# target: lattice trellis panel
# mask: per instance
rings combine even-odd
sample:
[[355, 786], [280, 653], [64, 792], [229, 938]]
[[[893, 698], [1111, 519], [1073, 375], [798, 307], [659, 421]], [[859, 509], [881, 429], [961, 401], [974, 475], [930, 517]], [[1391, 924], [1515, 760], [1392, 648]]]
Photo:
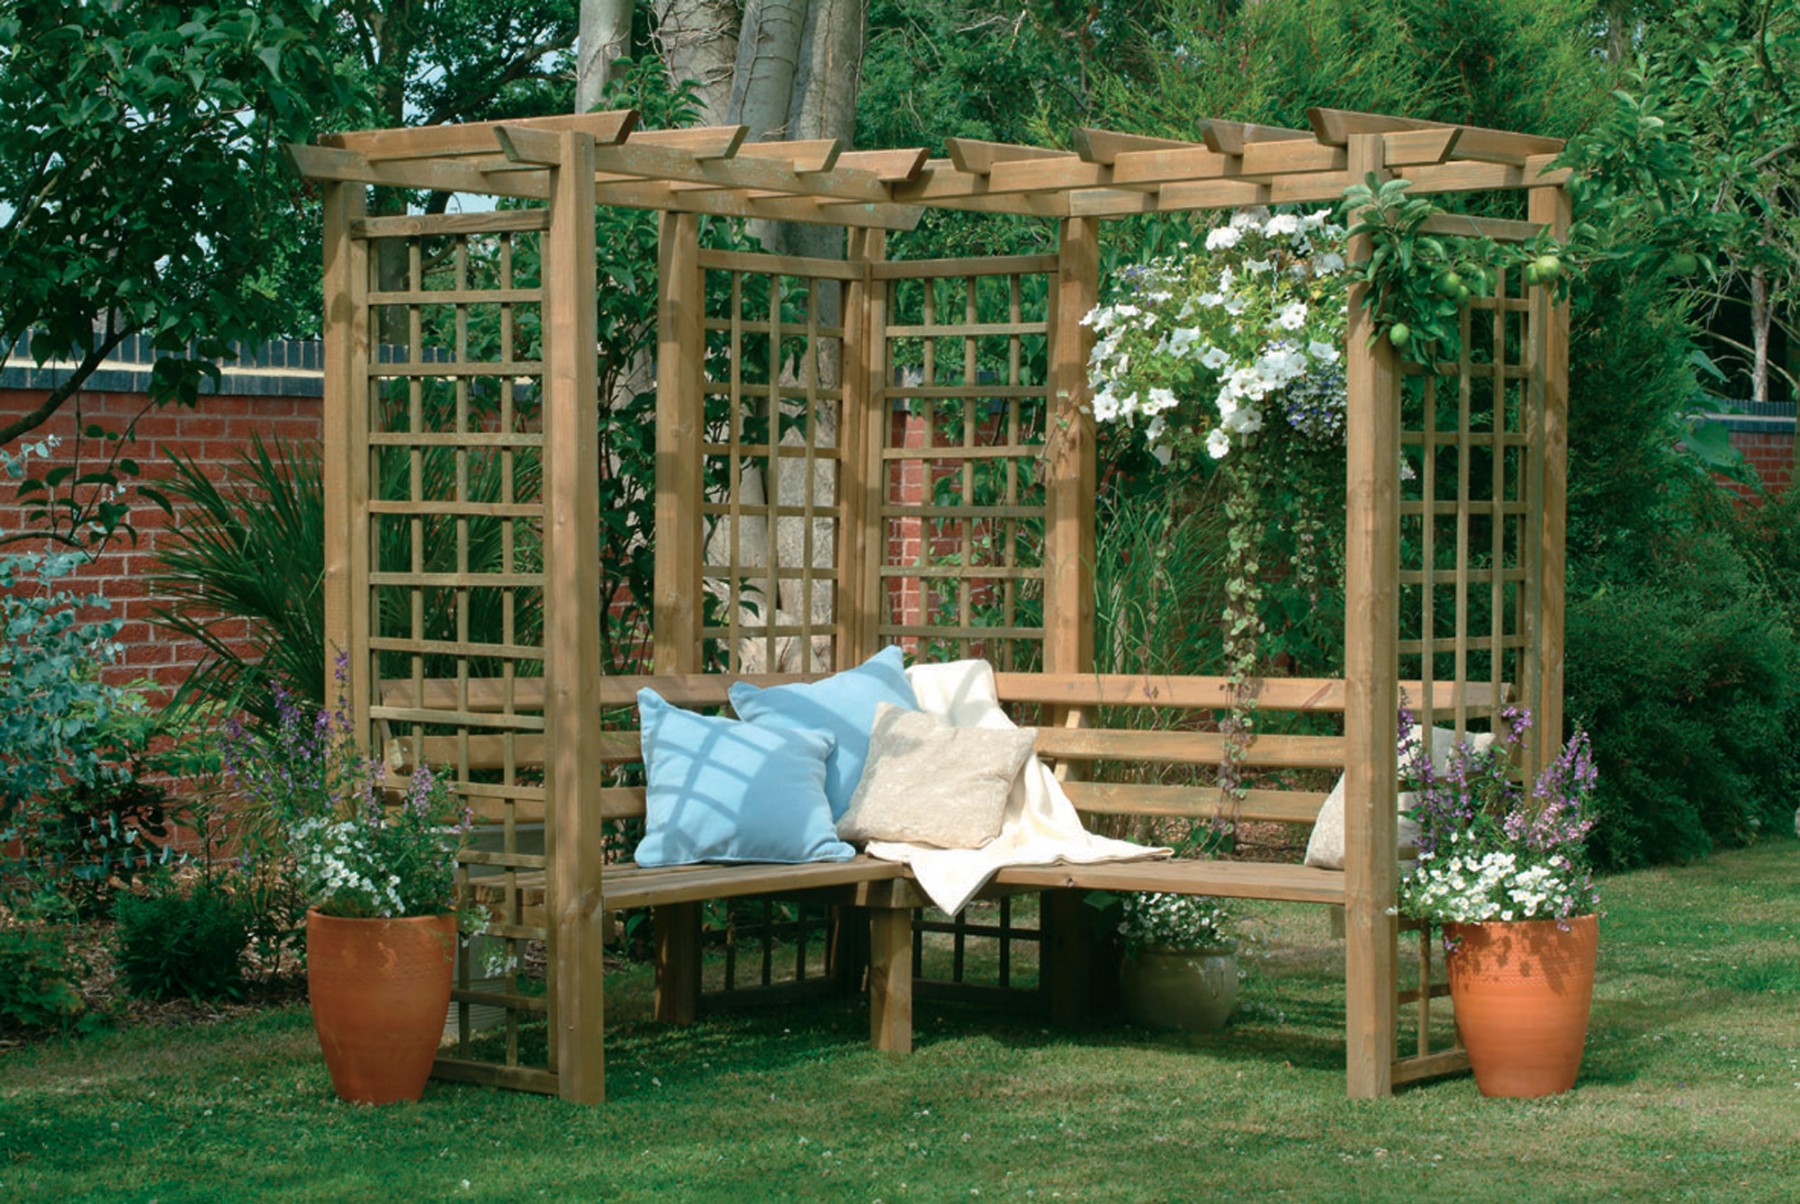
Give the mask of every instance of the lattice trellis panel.
[[[1426, 704], [1438, 682], [1488, 683], [1494, 699], [1535, 699], [1540, 663], [1541, 532], [1545, 462], [1543, 331], [1536, 319], [1540, 308], [1517, 274], [1502, 275], [1493, 297], [1474, 300], [1462, 313], [1456, 359], [1438, 363], [1436, 373], [1409, 364], [1401, 385], [1400, 608], [1399, 677], [1421, 680], [1424, 699], [1408, 699], [1429, 746], [1432, 725], [1453, 727], [1460, 740], [1471, 722], [1492, 729], [1499, 722], [1492, 710], [1471, 708], [1464, 689], [1453, 689], [1451, 708], [1433, 713]], [[1444, 1010], [1432, 1006], [1448, 989], [1431, 975], [1437, 936], [1428, 926], [1418, 928], [1416, 954], [1408, 959], [1417, 984], [1401, 990], [1399, 1002], [1413, 1005], [1413, 1056], [1424, 1058], [1447, 1039]], [[1534, 743], [1527, 748], [1521, 767], [1537, 764]]]
[[841, 323], [843, 284], [861, 276], [861, 267], [828, 261], [784, 259], [775, 273], [772, 257], [703, 250], [698, 255], [706, 280], [705, 422], [702, 451], [704, 537], [701, 576], [708, 603], [701, 634], [709, 665], [738, 672], [810, 672], [831, 670], [838, 663], [838, 544], [842, 511], [844, 329]]
[[[1540, 591], [1539, 538], [1544, 466], [1541, 337], [1533, 322], [1533, 305], [1516, 273], [1503, 279], [1495, 297], [1474, 300], [1462, 313], [1458, 359], [1439, 364], [1436, 376], [1410, 365], [1402, 387], [1402, 444], [1400, 599], [1401, 611], [1400, 678], [1421, 680], [1428, 696], [1435, 681], [1484, 682], [1515, 697], [1532, 698], [1537, 672], [1537, 601]], [[1459, 690], [1452, 712], [1435, 716], [1440, 724], [1464, 730], [1470, 715]]]
[[1002, 669], [1034, 669], [1042, 663], [1046, 483], [1041, 460], [1047, 427], [1048, 277], [1056, 271], [1056, 256], [910, 265], [900, 262], [873, 265], [885, 297], [879, 413], [883, 416], [879, 526], [882, 562], [876, 634], [882, 643], [899, 642], [925, 661], [983, 656]]
[[366, 443], [370, 496], [366, 557], [370, 615], [366, 655], [379, 696], [368, 706], [393, 781], [422, 764], [453, 770], [457, 787], [484, 825], [458, 865], [459, 890], [489, 906], [494, 919], [485, 934], [465, 943], [458, 961], [454, 1016], [459, 1055], [516, 1067], [544, 1057], [521, 1054], [521, 1025], [546, 1010], [523, 973], [529, 945], [547, 939], [540, 907], [525, 909], [519, 876], [543, 877], [543, 545], [540, 252], [545, 211], [484, 214], [496, 229], [467, 233], [468, 219], [418, 220], [425, 233], [372, 240], [367, 313], [371, 345]]

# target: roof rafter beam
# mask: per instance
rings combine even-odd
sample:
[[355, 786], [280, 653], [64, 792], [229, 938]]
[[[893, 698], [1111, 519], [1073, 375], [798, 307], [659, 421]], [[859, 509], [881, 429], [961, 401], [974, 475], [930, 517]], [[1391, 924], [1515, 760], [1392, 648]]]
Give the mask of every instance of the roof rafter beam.
[[352, 131], [323, 135], [318, 141], [322, 147], [360, 152], [369, 162], [398, 161], [469, 155], [493, 155], [496, 151], [495, 129], [503, 125], [552, 132], [579, 130], [592, 134], [597, 143], [609, 145], [623, 141], [634, 130], [640, 114], [634, 109], [604, 112], [362, 131]]
[[618, 182], [620, 177], [634, 177], [663, 182], [684, 182], [709, 185], [719, 189], [765, 190], [804, 196], [828, 196], [851, 202], [892, 203], [888, 186], [873, 171], [837, 166], [825, 171], [797, 171], [793, 165], [771, 158], [744, 155], [728, 159], [698, 159], [684, 150], [658, 146], [626, 146], [596, 147], [595, 161], [600, 183]]
[[1344, 147], [1353, 134], [1389, 133], [1454, 128], [1462, 131], [1454, 152], [1457, 158], [1523, 166], [1526, 159], [1536, 156], [1561, 154], [1565, 144], [1563, 139], [1445, 123], [1325, 108], [1308, 109], [1308, 116], [1318, 141]]
[[977, 175], [987, 175], [997, 164], [1027, 160], [1065, 159], [1078, 162], [1078, 157], [1073, 152], [1030, 146], [1000, 143], [954, 137], [946, 138], [946, 146], [950, 160], [959, 172]]
[[1131, 134], [1078, 126], [1072, 133], [1072, 140], [1079, 156], [1085, 161], [1112, 166], [1121, 154], [1151, 151], [1187, 150], [1205, 150], [1204, 144], [1152, 136]]
[[1315, 140], [1311, 130], [1297, 130], [1240, 122], [1207, 119], [1199, 122], [1203, 140], [1208, 147], [1218, 153], [1242, 155], [1247, 147], [1258, 143]]
[[614, 206], [855, 227], [907, 230], [914, 228], [922, 217], [923, 208], [896, 204], [844, 202], [828, 203], [826, 198], [786, 196], [753, 197], [741, 192], [724, 189], [677, 191], [665, 182], [640, 179], [597, 180], [596, 203]]
[[[473, 162], [452, 158], [369, 161], [363, 154], [350, 150], [323, 146], [289, 145], [285, 151], [301, 176], [312, 179], [347, 181], [411, 189], [537, 199], [548, 199], [548, 178], [541, 170], [491, 173], [483, 171]], [[492, 139], [491, 130], [485, 136]]]
[[634, 132], [625, 141], [626, 146], [656, 146], [685, 151], [698, 160], [730, 158], [740, 153], [749, 129], [743, 125], [729, 125]]
[[[1156, 194], [1104, 189], [1077, 191], [1069, 194], [1070, 214], [1109, 217], [1140, 213], [1232, 208], [1242, 205], [1292, 203], [1332, 203], [1341, 199], [1343, 190], [1352, 183], [1348, 171], [1290, 175], [1265, 184], [1246, 179], [1166, 185]], [[1566, 168], [1550, 169], [1556, 155], [1544, 154], [1530, 157], [1524, 166], [1470, 161], [1418, 166], [1405, 171], [1413, 194], [1475, 192], [1556, 186], [1566, 183], [1572, 173]]]

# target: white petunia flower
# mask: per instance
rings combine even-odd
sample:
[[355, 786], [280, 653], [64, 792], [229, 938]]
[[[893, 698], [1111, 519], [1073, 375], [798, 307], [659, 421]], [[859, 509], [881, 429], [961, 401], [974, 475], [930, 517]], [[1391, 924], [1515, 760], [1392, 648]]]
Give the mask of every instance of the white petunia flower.
[[1299, 330], [1304, 326], [1308, 316], [1308, 308], [1304, 302], [1294, 301], [1289, 304], [1277, 315], [1276, 322], [1280, 327], [1292, 331]]
[[1211, 458], [1218, 460], [1227, 455], [1231, 446], [1229, 437], [1223, 429], [1215, 428], [1208, 434], [1205, 444], [1206, 450]]
[[1216, 228], [1209, 232], [1206, 241], [1206, 248], [1211, 251], [1225, 250], [1234, 247], [1241, 241], [1242, 235], [1241, 228], [1237, 227], [1234, 220], [1234, 225]]

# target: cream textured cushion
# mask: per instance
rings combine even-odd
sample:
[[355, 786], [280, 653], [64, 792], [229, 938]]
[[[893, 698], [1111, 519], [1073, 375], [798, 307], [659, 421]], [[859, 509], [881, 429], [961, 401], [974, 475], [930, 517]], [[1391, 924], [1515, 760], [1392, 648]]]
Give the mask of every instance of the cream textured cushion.
[[[1344, 869], [1345, 845], [1344, 811], [1345, 793], [1345, 778], [1341, 775], [1323, 804], [1313, 827], [1304, 859], [1307, 866], [1337, 870]], [[1454, 729], [1434, 727], [1432, 731], [1432, 762], [1435, 770], [1441, 774], [1448, 769], [1450, 755], [1455, 745]], [[1401, 814], [1397, 819], [1397, 848], [1413, 847], [1418, 837], [1418, 825]], [[1490, 733], [1471, 734], [1467, 737], [1477, 751], [1485, 750], [1494, 740]], [[1402, 791], [1397, 798], [1397, 811], [1404, 813], [1415, 805], [1415, 795]], [[1410, 736], [1415, 744], [1418, 737], [1416, 727]]]
[[901, 841], [944, 848], [976, 849], [999, 836], [1009, 793], [1035, 746], [1036, 730], [953, 727], [934, 715], [880, 703], [876, 708], [865, 769], [847, 809], [836, 825], [840, 839], [848, 841]]

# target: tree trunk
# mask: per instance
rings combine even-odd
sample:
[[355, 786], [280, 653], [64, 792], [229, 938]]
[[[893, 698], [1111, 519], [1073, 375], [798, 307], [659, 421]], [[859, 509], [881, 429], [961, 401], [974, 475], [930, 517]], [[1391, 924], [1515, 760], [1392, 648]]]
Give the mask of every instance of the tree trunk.
[[597, 106], [606, 87], [613, 77], [613, 63], [629, 53], [633, 10], [632, 0], [581, 0], [576, 69], [576, 113], [586, 113]]
[[656, 20], [656, 38], [672, 83], [694, 81], [702, 124], [724, 124], [731, 94], [738, 43], [738, 15], [735, 0], [654, 0], [653, 9]]
[[758, 141], [785, 138], [808, 8], [807, 0], [748, 0], [744, 13], [726, 118], [728, 123], [748, 126], [747, 140]]
[[1751, 401], [1761, 403], [1769, 400], [1769, 349], [1771, 330], [1772, 308], [1769, 304], [1767, 270], [1760, 265], [1753, 268], [1750, 274], [1750, 314], [1753, 348]]
[[[787, 137], [794, 139], [837, 138], [846, 146], [853, 144], [865, 20], [861, 0], [810, 0], [787, 120]], [[785, 224], [777, 234], [777, 248], [788, 253], [840, 259], [844, 253], [844, 232], [840, 228]], [[837, 291], [835, 287], [821, 291], [822, 319], [833, 322], [837, 321]]]

